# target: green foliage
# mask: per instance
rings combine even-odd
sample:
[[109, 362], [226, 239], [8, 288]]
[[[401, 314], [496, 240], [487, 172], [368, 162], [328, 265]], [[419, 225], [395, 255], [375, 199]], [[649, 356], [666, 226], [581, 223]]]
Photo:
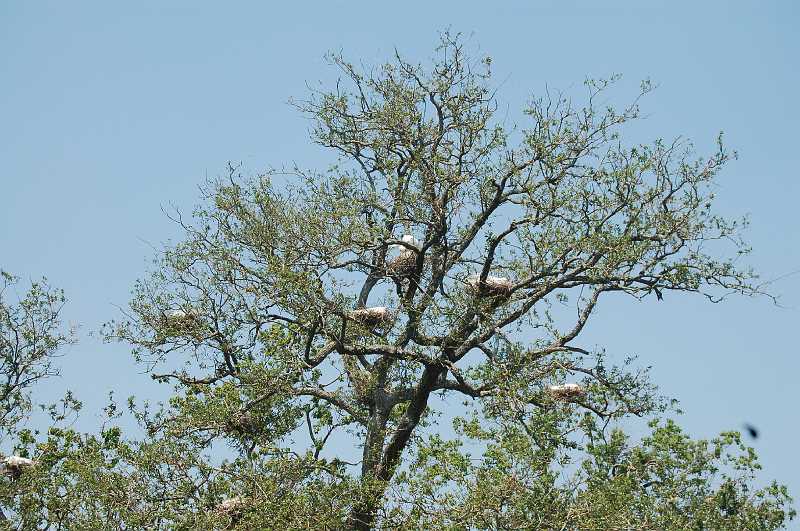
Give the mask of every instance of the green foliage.
[[[55, 361], [64, 347], [74, 342], [74, 329], [63, 330], [61, 326], [60, 313], [65, 300], [63, 291], [50, 288], [45, 279], [32, 283], [24, 296], [17, 293], [18, 278], [4, 271], [0, 272], [0, 444], [4, 440], [9, 431], [13, 432], [19, 423], [27, 419], [32, 410], [31, 390], [38, 382], [59, 374]], [[81, 405], [69, 394], [61, 403], [61, 409], [56, 404], [47, 408], [55, 420], [66, 410], [77, 409]]]
[[[620, 430], [608, 431], [585, 425], [584, 442], [568, 448], [554, 440], [543, 448], [516, 426], [473, 420], [457, 422], [459, 438], [448, 440], [434, 433], [418, 443], [408, 468], [398, 472], [388, 490], [391, 501], [382, 510], [382, 527], [396, 529], [529, 529], [533, 528], [622, 529], [777, 529], [794, 515], [786, 489], [774, 483], [762, 489], [753, 488], [759, 466], [752, 449], [743, 446], [738, 433], [726, 433], [711, 441], [689, 439], [672, 421], [652, 421], [650, 435], [634, 445]], [[308, 455], [264, 454], [213, 465], [195, 446], [175, 438], [126, 443], [118, 428], [109, 428], [96, 435], [82, 435], [70, 430], [52, 429], [45, 441], [28, 440], [18, 450], [37, 457], [37, 465], [15, 480], [0, 480], [0, 500], [18, 516], [21, 528], [35, 528], [42, 522], [73, 528], [220, 528], [234, 524], [238, 528], [338, 529], [346, 525], [350, 510], [369, 493], [369, 487], [348, 476], [341, 465]], [[238, 500], [235, 510], [222, 510], [224, 500]], [[467, 451], [468, 441], [485, 443]], [[569, 462], [580, 465], [569, 474]]]
[[[459, 433], [483, 439], [487, 444], [478, 459], [470, 459], [460, 441], [443, 441], [435, 435], [417, 447], [412, 473], [401, 473], [403, 507], [397, 509], [387, 521], [387, 527], [409, 529], [554, 529], [777, 529], [794, 515], [786, 489], [774, 483], [763, 489], [753, 489], [756, 471], [760, 468], [751, 448], [743, 446], [738, 433], [726, 433], [711, 441], [689, 439], [672, 421], [653, 421], [651, 434], [635, 445], [619, 430], [598, 430], [593, 425], [583, 434], [588, 443], [575, 445], [572, 452], [565, 452], [564, 445], [554, 445], [551, 453], [537, 444], [522, 431], [506, 426], [486, 431], [476, 421], [462, 425]], [[580, 465], [573, 474], [566, 473], [569, 461]]]

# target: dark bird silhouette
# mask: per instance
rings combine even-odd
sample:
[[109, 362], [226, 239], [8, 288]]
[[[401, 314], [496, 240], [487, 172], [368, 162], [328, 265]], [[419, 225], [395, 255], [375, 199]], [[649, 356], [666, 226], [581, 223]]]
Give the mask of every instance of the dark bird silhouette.
[[756, 439], [758, 439], [759, 435], [759, 433], [758, 429], [751, 425], [746, 423], [744, 426], [745, 429], [751, 438]]

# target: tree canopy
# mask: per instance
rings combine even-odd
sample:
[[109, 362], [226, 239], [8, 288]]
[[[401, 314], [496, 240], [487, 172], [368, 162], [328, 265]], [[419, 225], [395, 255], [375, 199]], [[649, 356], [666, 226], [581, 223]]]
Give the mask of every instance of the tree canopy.
[[[613, 81], [587, 80], [585, 103], [579, 105], [560, 93], [533, 98], [516, 126], [505, 123], [491, 81], [491, 60], [470, 58], [461, 39], [445, 33], [430, 65], [416, 64], [397, 55], [381, 67], [361, 68], [334, 54], [329, 58], [342, 77], [332, 90], [317, 90], [293, 104], [312, 121], [312, 140], [336, 153], [336, 163], [324, 172], [295, 167], [244, 178], [237, 167], [205, 188], [203, 200], [191, 216], [175, 215], [184, 237], [160, 253], [151, 272], [136, 284], [125, 316], [105, 326], [106, 338], [126, 342], [154, 379], [173, 386], [171, 400], [160, 407], [129, 400], [129, 410], [146, 431], [145, 438], [124, 433], [113, 420], [123, 411], [113, 401], [107, 409], [110, 419], [97, 434], [55, 426], [44, 434], [12, 429], [16, 454], [33, 461], [0, 482], [0, 504], [15, 527], [36, 528], [605, 529], [776, 529], [794, 516], [786, 489], [774, 483], [758, 488], [756, 456], [733, 431], [710, 441], [690, 439], [667, 415], [670, 406], [632, 359], [616, 363], [600, 348], [580, 343], [581, 335], [598, 304], [612, 294], [654, 301], [677, 292], [700, 294], [717, 303], [730, 294], [756, 295], [761, 291], [754, 273], [737, 265], [749, 247], [740, 239], [743, 222], [718, 216], [713, 207], [715, 177], [732, 156], [719, 137], [716, 152], [701, 157], [682, 139], [634, 145], [623, 140], [624, 125], [639, 118], [638, 101], [652, 89], [646, 82], [631, 104], [618, 109], [606, 104]], [[10, 419], [29, 404], [21, 384], [52, 372], [48, 355], [68, 338], [52, 331], [53, 312], [30, 310], [58, 303], [35, 288], [16, 310], [2, 302], [3, 358]], [[619, 421], [629, 416], [650, 418], [650, 433], [641, 441], [625, 436]], [[25, 325], [44, 347], [20, 347], [12, 338]], [[14, 367], [26, 369], [33, 379], [14, 380]]]

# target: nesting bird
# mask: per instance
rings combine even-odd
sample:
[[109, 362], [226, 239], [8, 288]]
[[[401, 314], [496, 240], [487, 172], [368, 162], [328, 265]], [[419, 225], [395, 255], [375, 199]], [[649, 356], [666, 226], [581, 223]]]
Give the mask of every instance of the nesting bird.
[[506, 296], [510, 294], [513, 284], [511, 280], [505, 277], [495, 276], [487, 276], [485, 281], [481, 283], [479, 275], [472, 275], [467, 280], [467, 285], [472, 291], [481, 295], [496, 296]]
[[185, 310], [180, 308], [178, 309], [169, 309], [163, 312], [164, 317], [170, 322], [175, 323], [180, 323], [191, 319], [195, 319], [199, 316], [199, 312], [194, 309]]
[[206, 328], [203, 323], [200, 313], [196, 308], [191, 308], [183, 309], [179, 308], [177, 309], [169, 309], [162, 312], [162, 322], [159, 323], [162, 331], [169, 336], [191, 336], [196, 341], [201, 341], [206, 333]]
[[230, 416], [226, 421], [224, 427], [225, 431], [230, 433], [247, 434], [257, 434], [260, 430], [261, 427], [257, 421], [249, 411], [240, 411]]
[[17, 456], [10, 456], [0, 460], [0, 473], [15, 479], [19, 477], [24, 470], [33, 466], [37, 463], [33, 460], [28, 458]]
[[402, 278], [408, 276], [413, 272], [420, 246], [420, 243], [413, 235], [407, 234], [401, 238], [401, 241], [415, 247], [411, 249], [403, 245], [397, 244], [390, 245], [390, 249], [394, 251], [399, 251], [399, 255], [388, 261], [386, 265], [387, 272], [390, 276]]
[[162, 315], [168, 325], [173, 328], [193, 328], [200, 323], [200, 313], [196, 308], [183, 309], [179, 308], [165, 310]]
[[216, 506], [216, 511], [220, 513], [229, 515], [235, 513], [239, 511], [244, 507], [245, 503], [244, 499], [240, 497], [233, 497], [224, 500]]
[[178, 309], [171, 309], [164, 312], [165, 317], [169, 320], [181, 320], [186, 318], [188, 314], [184, 310]]
[[547, 388], [550, 393], [554, 398], [564, 400], [569, 400], [583, 396], [585, 392], [584, 388], [580, 385], [575, 383], [569, 383], [561, 385], [552, 385]]
[[388, 321], [391, 317], [389, 310], [383, 306], [377, 307], [361, 308], [350, 312], [349, 316], [352, 320], [356, 321], [365, 326], [372, 327], [376, 326], [381, 323]]
[[226, 499], [219, 503], [214, 509], [215, 513], [230, 520], [230, 524], [224, 528], [226, 529], [234, 529], [243, 516], [248, 503], [245, 498], [236, 496], [231, 498]]
[[[406, 234], [401, 237], [401, 241], [414, 247], [418, 250], [420, 246], [420, 243], [412, 234]], [[405, 246], [397, 244], [393, 244], [391, 248], [402, 250], [407, 250], [409, 249]]]

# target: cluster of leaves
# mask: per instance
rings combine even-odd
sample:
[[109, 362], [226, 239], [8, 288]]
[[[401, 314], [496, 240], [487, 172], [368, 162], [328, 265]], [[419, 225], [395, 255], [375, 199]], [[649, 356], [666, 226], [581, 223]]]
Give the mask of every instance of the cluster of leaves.
[[580, 420], [587, 443], [553, 439], [543, 447], [517, 426], [486, 427], [486, 423], [473, 421], [463, 423], [460, 431], [487, 443], [480, 459], [471, 459], [461, 440], [444, 441], [436, 435], [417, 448], [412, 474], [403, 471], [404, 480], [398, 496], [403, 505], [389, 516], [407, 528], [476, 529], [778, 529], [795, 514], [785, 488], [774, 483], [761, 490], [753, 487], [759, 466], [752, 449], [745, 446], [736, 432], [725, 433], [713, 440], [691, 440], [673, 421], [651, 421], [651, 433], [635, 445], [619, 429], [601, 430], [588, 415]]
[[[619, 429], [603, 430], [588, 416], [578, 419], [565, 409], [583, 427], [584, 444], [559, 435], [541, 446], [517, 425], [474, 419], [457, 421], [458, 440], [432, 435], [417, 444], [412, 461], [394, 477], [377, 519], [380, 529], [778, 529], [795, 515], [785, 488], [774, 483], [762, 489], [753, 488], [759, 466], [752, 449], [743, 445], [738, 432], [725, 433], [712, 441], [692, 440], [672, 421], [652, 421], [650, 434], [634, 445]], [[15, 479], [0, 479], [0, 500], [19, 529], [36, 529], [45, 521], [51, 528], [184, 529], [238, 528], [335, 529], [347, 528], [349, 514], [370, 492], [370, 486], [347, 475], [342, 465], [312, 456], [265, 452], [216, 464], [195, 445], [176, 438], [152, 438], [143, 442], [124, 441], [118, 428], [108, 428], [93, 436], [53, 428], [44, 441], [36, 442], [29, 432], [22, 431], [17, 452], [37, 457], [37, 465]], [[557, 418], [537, 418], [538, 428], [553, 427]]]
[[313, 459], [274, 455], [245, 460], [236, 460], [216, 465], [191, 442], [174, 438], [152, 437], [144, 441], [123, 441], [119, 428], [112, 427], [95, 434], [81, 434], [71, 430], [51, 429], [45, 441], [35, 442], [29, 433], [22, 433], [17, 453], [36, 456], [36, 464], [18, 477], [0, 480], [0, 501], [9, 512], [8, 518], [21, 529], [39, 529], [42, 524], [55, 529], [202, 529], [223, 528], [244, 518], [242, 528], [269, 528], [279, 522], [292, 529], [316, 527], [334, 528], [333, 522], [343, 522], [343, 499], [347, 499], [346, 483], [330, 481]]

